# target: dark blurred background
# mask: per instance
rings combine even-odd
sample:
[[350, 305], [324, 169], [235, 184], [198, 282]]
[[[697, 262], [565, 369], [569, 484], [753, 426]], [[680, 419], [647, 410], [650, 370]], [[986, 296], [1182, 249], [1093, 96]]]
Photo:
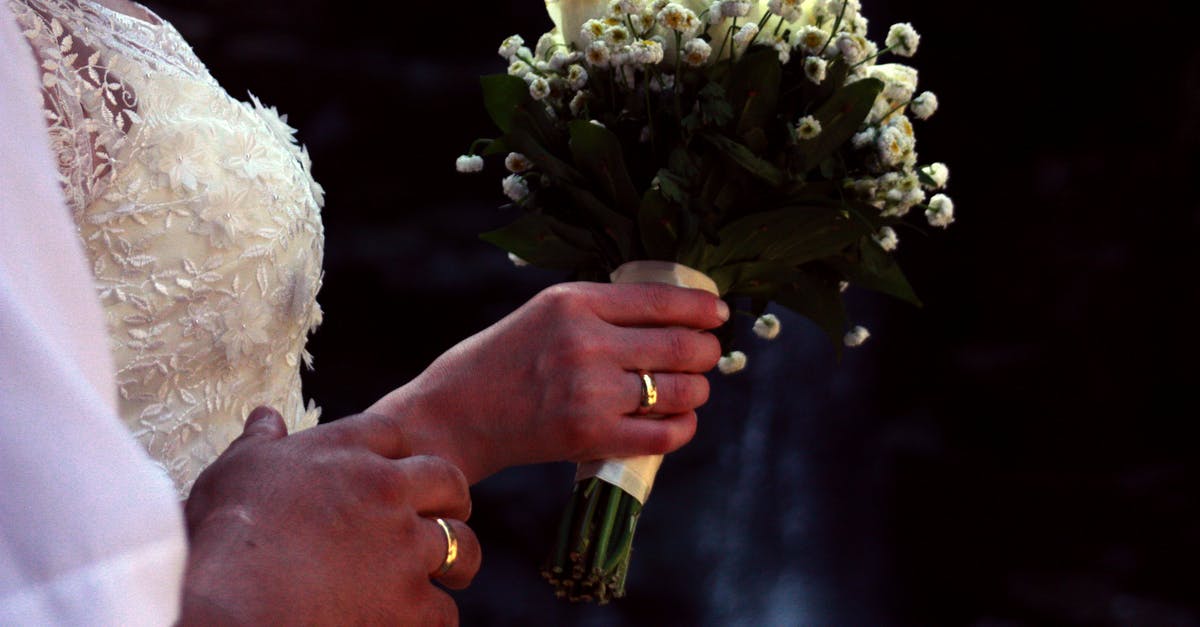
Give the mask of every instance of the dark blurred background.
[[[992, 3], [863, 0], [874, 40], [882, 40], [890, 23], [910, 20], [924, 36], [916, 59], [922, 87], [938, 93], [943, 109], [917, 129], [922, 162], [948, 162], [959, 221], [945, 234], [903, 233], [899, 257], [927, 306], [920, 310], [869, 293], [849, 293], [851, 316], [874, 332], [871, 340], [839, 361], [816, 327], [781, 310], [785, 334], [770, 344], [744, 334], [751, 362], [746, 373], [716, 379], [694, 443], [668, 459], [640, 526], [627, 598], [604, 608], [559, 603], [537, 573], [571, 483], [572, 467], [555, 465], [506, 471], [476, 487], [473, 524], [486, 549], [483, 569], [471, 590], [455, 595], [468, 625], [1200, 625], [1200, 466], [1186, 425], [1196, 419], [1196, 254], [1200, 225], [1195, 179], [1200, 145], [1200, 64], [1187, 3], [1145, 2], [1113, 7], [1094, 2]], [[315, 176], [327, 187], [325, 324], [309, 344], [317, 362], [305, 385], [330, 418], [354, 412], [415, 375], [440, 352], [500, 318], [562, 275], [513, 267], [476, 234], [504, 223], [497, 163], [484, 175], [456, 176], [452, 162], [476, 138], [493, 132], [481, 106], [477, 77], [505, 67], [494, 52], [503, 37], [518, 32], [531, 42], [550, 25], [539, 2], [351, 3], [328, 0], [160, 0], [150, 5], [184, 32], [218, 81], [243, 100], [249, 90], [287, 114], [313, 155]]]

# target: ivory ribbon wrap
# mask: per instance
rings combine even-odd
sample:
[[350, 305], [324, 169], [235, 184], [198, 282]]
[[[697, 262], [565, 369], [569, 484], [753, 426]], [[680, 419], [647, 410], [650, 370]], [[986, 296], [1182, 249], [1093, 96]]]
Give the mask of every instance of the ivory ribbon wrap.
[[[596, 477], [620, 488], [644, 504], [650, 493], [655, 477], [663, 459], [662, 455], [643, 456], [607, 459], [582, 463], [577, 466], [576, 481]], [[704, 290], [719, 296], [716, 283], [705, 274], [686, 266], [671, 262], [657, 261], [630, 261], [617, 268], [610, 276], [612, 283], [661, 283], [682, 287]], [[639, 419], [653, 418], [649, 416]]]

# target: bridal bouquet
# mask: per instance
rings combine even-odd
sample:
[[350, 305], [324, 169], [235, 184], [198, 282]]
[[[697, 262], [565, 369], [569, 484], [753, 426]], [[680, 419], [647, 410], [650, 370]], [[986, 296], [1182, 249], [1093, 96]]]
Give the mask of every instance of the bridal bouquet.
[[[878, 62], [887, 54], [911, 58], [920, 38], [909, 23], [890, 26], [882, 47], [869, 39], [859, 0], [702, 1], [698, 0], [545, 0], [555, 27], [529, 48], [519, 35], [506, 38], [498, 52], [509, 64], [506, 73], [482, 77], [485, 107], [501, 135], [477, 142], [456, 164], [463, 173], [482, 170], [485, 156], [501, 156], [508, 171], [501, 188], [519, 212], [509, 225], [481, 237], [508, 251], [514, 263], [569, 270], [584, 279], [643, 280], [649, 277], [707, 289], [747, 304], [759, 336], [770, 338], [779, 333], [778, 319], [765, 312], [771, 301], [794, 310], [821, 326], [838, 348], [860, 344], [868, 334], [861, 326], [850, 329], [840, 293], [850, 284], [920, 303], [890, 253], [898, 246], [897, 229], [916, 208], [932, 227], [947, 227], [954, 219], [953, 202], [941, 192], [949, 175], [944, 164], [919, 165], [912, 119], [926, 120], [939, 106], [933, 92], [917, 93], [917, 72], [907, 65]], [[562, 597], [602, 602], [623, 595], [634, 530], [658, 460], [617, 460], [582, 465], [544, 574]], [[745, 366], [745, 354], [730, 349], [727, 329], [721, 371], [733, 372]]]

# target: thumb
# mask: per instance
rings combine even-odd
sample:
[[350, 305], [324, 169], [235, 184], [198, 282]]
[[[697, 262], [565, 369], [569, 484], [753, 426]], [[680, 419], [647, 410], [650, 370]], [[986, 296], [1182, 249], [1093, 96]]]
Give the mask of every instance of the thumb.
[[235, 442], [247, 440], [260, 440], [271, 441], [280, 439], [287, 436], [287, 428], [281, 415], [277, 410], [266, 406], [260, 406], [251, 411], [245, 422], [243, 433]]

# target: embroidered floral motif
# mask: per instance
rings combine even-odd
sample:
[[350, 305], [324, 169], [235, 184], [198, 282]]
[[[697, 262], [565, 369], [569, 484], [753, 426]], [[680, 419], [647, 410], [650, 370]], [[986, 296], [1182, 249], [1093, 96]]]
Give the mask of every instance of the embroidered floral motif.
[[302, 399], [298, 365], [311, 359], [304, 348], [308, 333], [320, 323], [322, 313], [314, 298], [321, 284], [323, 190], [312, 178], [308, 152], [297, 145], [286, 118], [251, 95], [251, 104], [234, 100], [216, 83], [172, 26], [124, 17], [89, 0], [9, 0], [41, 65], [46, 120], [67, 198], [91, 263], [108, 322], [116, 362], [121, 415], [131, 430], [170, 474], [185, 497], [197, 475], [239, 434], [245, 417], [254, 406], [268, 404], [282, 411], [292, 430], [314, 425], [320, 410]]

